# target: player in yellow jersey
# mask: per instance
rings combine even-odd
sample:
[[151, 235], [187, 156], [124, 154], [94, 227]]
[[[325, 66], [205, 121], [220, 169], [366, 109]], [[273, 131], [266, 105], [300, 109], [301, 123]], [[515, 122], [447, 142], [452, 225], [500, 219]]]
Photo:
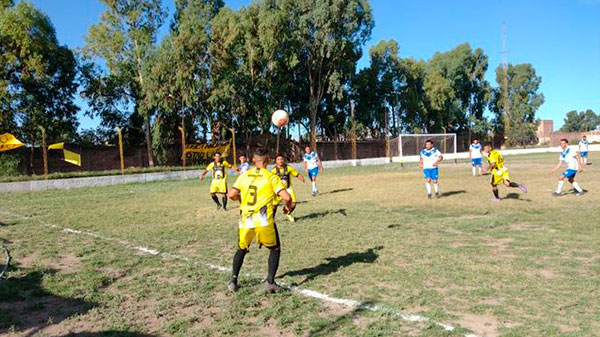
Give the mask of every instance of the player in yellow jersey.
[[[212, 174], [212, 180], [210, 188], [210, 194], [212, 199], [217, 205], [217, 210], [222, 209], [227, 210], [227, 169], [233, 167], [225, 160], [221, 160], [221, 152], [216, 152], [213, 157], [214, 161], [210, 163], [200, 175], [200, 181], [202, 181], [210, 170]], [[219, 201], [218, 194], [222, 196], [223, 206]]]
[[268, 272], [266, 290], [271, 293], [276, 292], [281, 288], [274, 282], [279, 263], [281, 249], [279, 237], [274, 217], [274, 203], [276, 198], [280, 197], [285, 204], [284, 213], [291, 213], [294, 209], [290, 194], [286, 191], [286, 187], [278, 176], [267, 170], [268, 158], [267, 152], [263, 150], [258, 150], [254, 153], [253, 160], [256, 167], [240, 175], [228, 193], [229, 198], [233, 200], [240, 200], [239, 238], [238, 247], [233, 259], [232, 276], [228, 286], [229, 290], [234, 292], [238, 290], [238, 277], [245, 257], [251, 244], [255, 237], [258, 245], [267, 247], [270, 251], [268, 262]]
[[[282, 154], [277, 154], [275, 160], [276, 166], [270, 171], [274, 174], [278, 175], [282, 182], [286, 187], [287, 192], [290, 194], [294, 208], [297, 202], [295, 193], [292, 187], [292, 176], [297, 178], [306, 185], [306, 181], [303, 176], [298, 173], [294, 168], [294, 167], [286, 163]], [[281, 202], [281, 198], [276, 198], [275, 203], [275, 214], [276, 214], [278, 206]], [[295, 220], [291, 213], [286, 214], [289, 221], [294, 222]]]
[[527, 194], [527, 189], [525, 185], [510, 181], [510, 178], [508, 170], [504, 165], [504, 158], [498, 151], [494, 150], [491, 144], [486, 144], [484, 147], [484, 152], [488, 154], [487, 159], [491, 173], [491, 183], [493, 190], [494, 197], [493, 202], [499, 202], [500, 200], [499, 196], [498, 185], [502, 183], [507, 187], [514, 188], [519, 188], [523, 193]]

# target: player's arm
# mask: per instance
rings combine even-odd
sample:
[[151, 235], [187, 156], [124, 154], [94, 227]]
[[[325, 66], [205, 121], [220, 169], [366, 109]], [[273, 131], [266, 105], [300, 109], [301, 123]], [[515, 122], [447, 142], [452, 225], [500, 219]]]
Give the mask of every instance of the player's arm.
[[423, 158], [424, 157], [420, 156], [419, 163], [419, 168], [422, 169], [423, 169], [424, 164], [423, 163]]
[[562, 160], [559, 159], [559, 160], [556, 166], [552, 169], [551, 173], [553, 174], [560, 168], [562, 164]]
[[307, 163], [305, 159], [303, 162], [303, 166], [304, 172], [308, 172], [307, 165]]
[[321, 173], [322, 173], [324, 169], [323, 168], [322, 162], [319, 156], [317, 156], [317, 162]]
[[579, 169], [578, 172], [582, 172], [584, 169], [584, 165], [585, 167], [583, 160], [583, 158], [578, 154], [577, 153], [576, 158], [577, 160], [579, 165]]
[[287, 191], [286, 189], [283, 189], [278, 192], [278, 194], [282, 199], [284, 203], [284, 210], [283, 210], [285, 214], [288, 214], [294, 211], [295, 207], [294, 203], [292, 201], [291, 196]]
[[291, 174], [299, 179], [302, 183], [307, 184], [307, 183], [304, 177], [291, 166], [290, 165], [291, 169]]
[[204, 179], [208, 172], [208, 170], [206, 169], [204, 169], [203, 172], [201, 172], [199, 179], [201, 182]]
[[229, 198], [230, 199], [235, 201], [240, 200], [240, 195], [239, 197], [240, 192], [237, 188], [233, 187], [231, 188], [230, 188], [227, 195]]
[[443, 156], [440, 152], [440, 154], [437, 160], [434, 164], [435, 167], [437, 167], [439, 163], [443, 160]]

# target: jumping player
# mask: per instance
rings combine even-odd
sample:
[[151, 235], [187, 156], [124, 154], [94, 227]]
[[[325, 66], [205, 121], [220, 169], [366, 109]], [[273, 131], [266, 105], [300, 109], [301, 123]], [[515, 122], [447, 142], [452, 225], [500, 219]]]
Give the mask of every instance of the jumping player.
[[569, 148], [568, 141], [567, 139], [561, 139], [560, 149], [562, 150], [559, 157], [559, 161], [552, 171], [553, 175], [565, 162], [567, 169], [559, 177], [558, 186], [556, 192], [554, 192], [554, 196], [561, 196], [564, 182], [566, 178], [572, 185], [576, 191], [576, 195], [580, 196], [584, 194], [583, 190], [575, 180], [576, 173], [583, 171], [584, 163], [582, 159], [577, 152]]
[[470, 146], [469, 151], [469, 157], [471, 161], [472, 169], [472, 176], [477, 176], [477, 170], [480, 177], [482, 174], [482, 146], [478, 139], [474, 138]]
[[[212, 173], [212, 180], [210, 188], [210, 194], [212, 199], [217, 205], [217, 210], [222, 209], [227, 210], [227, 169], [233, 167], [226, 161], [221, 161], [221, 153], [217, 151], [214, 155], [214, 161], [210, 163], [200, 175], [200, 180], [201, 182], [209, 171]], [[221, 195], [222, 199], [223, 205], [219, 202], [219, 197], [216, 195]]]
[[421, 150], [420, 155], [420, 160], [419, 167], [423, 170], [425, 178], [426, 184], [427, 198], [430, 199], [432, 198], [431, 191], [431, 183], [433, 180], [435, 195], [436, 199], [440, 197], [439, 192], [439, 186], [438, 182], [439, 176], [438, 164], [444, 159], [441, 153], [438, 149], [434, 147], [433, 143], [430, 139], [425, 142], [425, 147]]
[[[302, 182], [306, 185], [306, 181], [303, 176], [298, 173], [291, 165], [286, 164], [284, 158], [282, 154], [278, 154], [275, 159], [276, 165], [271, 171], [271, 173], [276, 174], [280, 178], [282, 182], [286, 187], [287, 192], [290, 194], [294, 208], [295, 208], [297, 202], [295, 193], [292, 187], [292, 183], [291, 178], [293, 176], [298, 178]], [[274, 213], [276, 213], [278, 206], [281, 202], [281, 198], [276, 198], [275, 203], [275, 209]], [[289, 221], [294, 222], [295, 220], [291, 213], [287, 213], [286, 215]]]
[[484, 147], [484, 151], [488, 154], [487, 158], [490, 170], [492, 174], [491, 181], [494, 197], [493, 202], [499, 202], [500, 200], [498, 188], [498, 185], [502, 183], [507, 187], [514, 188], [519, 188], [525, 195], [528, 191], [524, 184], [519, 184], [515, 182], [511, 182], [510, 179], [508, 169], [504, 165], [504, 158], [498, 151], [494, 150], [491, 144], [486, 144]]
[[589, 143], [587, 140], [587, 139], [586, 135], [584, 135], [578, 145], [579, 145], [579, 151], [583, 164], [583, 165], [587, 165], [589, 148]]
[[263, 150], [257, 150], [254, 154], [253, 159], [256, 167], [239, 176], [227, 195], [233, 200], [240, 200], [239, 242], [238, 247], [233, 259], [232, 276], [228, 286], [229, 290], [233, 292], [238, 291], [238, 277], [245, 257], [251, 244], [256, 236], [257, 245], [267, 247], [270, 251], [268, 259], [268, 274], [265, 288], [267, 292], [273, 293], [282, 289], [274, 282], [279, 263], [281, 250], [279, 237], [274, 217], [274, 204], [275, 198], [279, 197], [285, 202], [284, 213], [291, 213], [294, 209], [291, 197], [279, 177], [266, 169], [268, 162], [267, 152]]
[[304, 170], [307, 174], [309, 178], [312, 182], [312, 196], [318, 195], [317, 178], [319, 171], [323, 173], [323, 168], [322, 163], [318, 155], [312, 150], [310, 146], [305, 146], [305, 153], [303, 156], [304, 166]]

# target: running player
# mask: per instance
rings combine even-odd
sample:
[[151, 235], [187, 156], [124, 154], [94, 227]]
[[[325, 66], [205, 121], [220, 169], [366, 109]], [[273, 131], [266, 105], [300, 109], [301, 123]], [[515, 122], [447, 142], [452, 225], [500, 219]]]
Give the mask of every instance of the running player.
[[[217, 205], [217, 210], [222, 209], [227, 210], [227, 169], [233, 167], [225, 160], [221, 161], [221, 153], [217, 151], [214, 155], [214, 161], [210, 163], [200, 175], [200, 180], [201, 182], [209, 171], [212, 173], [212, 181], [210, 187], [210, 195], [213, 200]], [[216, 195], [221, 195], [222, 199], [223, 205], [219, 202], [219, 197]]]
[[577, 192], [575, 194], [579, 196], [584, 194], [583, 190], [575, 180], [576, 173], [583, 171], [584, 165], [582, 158], [578, 154], [577, 152], [569, 148], [568, 141], [567, 139], [561, 139], [560, 147], [562, 151], [559, 157], [559, 161], [552, 171], [552, 175], [565, 163], [567, 167], [566, 171], [559, 176], [558, 186], [556, 192], [554, 192], [554, 196], [558, 196], [562, 195], [562, 189], [564, 184], [564, 180], [567, 178]]
[[[287, 192], [290, 194], [294, 208], [295, 208], [297, 202], [295, 193], [292, 187], [292, 183], [291, 178], [293, 176], [298, 178], [302, 182], [306, 185], [306, 181], [303, 176], [296, 171], [293, 166], [286, 164], [284, 158], [282, 154], [278, 154], [275, 159], [276, 165], [271, 171], [271, 173], [276, 174], [280, 178], [282, 182], [286, 187]], [[275, 203], [275, 209], [274, 213], [276, 213], [278, 206], [281, 202], [281, 198], [276, 198]], [[289, 221], [294, 222], [295, 220], [291, 213], [286, 214]]]
[[426, 184], [427, 198], [430, 199], [432, 198], [431, 191], [431, 181], [434, 185], [435, 197], [438, 198], [440, 197], [439, 192], [439, 174], [438, 165], [443, 159], [441, 152], [436, 148], [434, 146], [432, 140], [427, 140], [425, 143], [425, 147], [421, 150], [420, 154], [420, 158], [419, 167], [423, 170], [425, 178]]
[[294, 209], [294, 205], [288, 192], [278, 176], [267, 170], [268, 158], [267, 152], [263, 150], [257, 150], [254, 154], [253, 159], [256, 167], [239, 176], [233, 186], [229, 191], [228, 196], [233, 200], [240, 200], [239, 242], [238, 247], [233, 259], [232, 276], [228, 286], [229, 290], [234, 292], [238, 290], [238, 277], [245, 257], [251, 244], [256, 236], [257, 245], [267, 247], [270, 251], [268, 261], [268, 275], [265, 287], [268, 292], [273, 293], [281, 289], [275, 282], [275, 278], [279, 263], [281, 250], [279, 237], [274, 217], [274, 201], [278, 196], [285, 202], [284, 213], [291, 213]]
[[477, 176], [477, 170], [480, 177], [482, 174], [482, 146], [478, 139], [474, 138], [470, 146], [469, 153], [469, 157], [471, 161], [472, 169], [472, 176]]
[[250, 163], [248, 163], [247, 158], [245, 155], [240, 155], [239, 157], [240, 165], [238, 171], [241, 174], [249, 170], [250, 168]]
[[504, 165], [504, 158], [498, 151], [494, 150], [491, 144], [486, 144], [484, 147], [484, 151], [488, 154], [487, 158], [489, 166], [489, 170], [491, 171], [491, 183], [493, 190], [494, 197], [493, 202], [499, 202], [500, 200], [498, 188], [498, 185], [502, 183], [507, 187], [514, 188], [519, 188], [525, 195], [528, 191], [524, 184], [519, 184], [515, 182], [511, 182], [510, 179], [508, 169]]
[[317, 180], [317, 176], [319, 171], [323, 171], [322, 163], [318, 155], [312, 150], [310, 146], [305, 146], [305, 153], [303, 157], [304, 163], [304, 170], [307, 174], [309, 178], [312, 182], [312, 197], [318, 194]]
[[583, 165], [587, 165], [588, 154], [589, 150], [589, 143], [587, 140], [587, 139], [586, 135], [584, 135], [578, 145], [579, 145], [579, 150]]

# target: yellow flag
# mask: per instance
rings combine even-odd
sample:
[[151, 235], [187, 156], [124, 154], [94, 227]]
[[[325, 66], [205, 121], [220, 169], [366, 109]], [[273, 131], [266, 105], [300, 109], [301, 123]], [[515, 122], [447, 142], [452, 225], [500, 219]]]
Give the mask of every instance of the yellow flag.
[[48, 149], [51, 150], [62, 150], [63, 154], [63, 160], [74, 165], [81, 166], [81, 155], [75, 152], [70, 151], [65, 149], [65, 144], [63, 141], [62, 143], [58, 143], [50, 145]]
[[5, 133], [1, 135], [0, 136], [0, 152], [8, 151], [22, 147], [24, 144], [11, 134], [9, 133]]
[[58, 143], [50, 145], [48, 149], [51, 150], [60, 150], [64, 149], [64, 142], [60, 143]]

